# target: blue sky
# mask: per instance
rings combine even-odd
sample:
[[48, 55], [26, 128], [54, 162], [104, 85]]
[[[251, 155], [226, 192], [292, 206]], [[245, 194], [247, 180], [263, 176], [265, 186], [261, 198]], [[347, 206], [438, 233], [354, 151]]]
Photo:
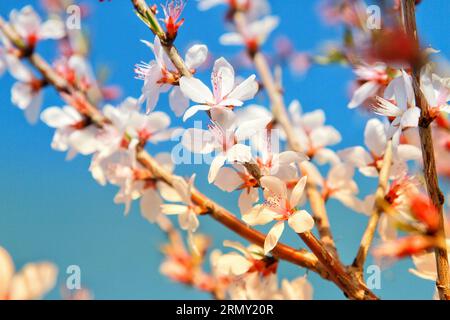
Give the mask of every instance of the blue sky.
[[[102, 187], [94, 183], [87, 169], [90, 159], [78, 157], [70, 163], [64, 160], [65, 155], [50, 150], [52, 131], [42, 123], [32, 126], [27, 124], [21, 111], [11, 104], [9, 90], [13, 80], [8, 76], [0, 79], [0, 126], [1, 130], [0, 167], [0, 244], [12, 253], [15, 263], [19, 267], [29, 261], [46, 259], [55, 262], [60, 267], [59, 286], [63, 285], [67, 276], [64, 270], [74, 263], [82, 268], [82, 284], [92, 289], [96, 298], [103, 299], [185, 299], [208, 298], [205, 294], [172, 283], [157, 272], [162, 257], [158, 250], [164, 238], [159, 230], [141, 218], [136, 203], [129, 217], [123, 217], [123, 208], [112, 203], [116, 188]], [[81, 22], [90, 32], [93, 42], [92, 61], [96, 67], [107, 66], [111, 69], [111, 83], [119, 84], [126, 95], [139, 96], [141, 83], [134, 79], [133, 67], [136, 62], [151, 60], [150, 51], [138, 41], [153, 38], [148, 30], [135, 16], [128, 0], [116, 0], [102, 3], [92, 0], [93, 16]], [[293, 77], [286, 71], [284, 81], [287, 101], [298, 98], [306, 110], [325, 109], [329, 123], [335, 126], [343, 134], [343, 141], [337, 148], [361, 144], [366, 118], [346, 108], [348, 87], [353, 75], [349, 69], [337, 66], [314, 67], [303, 77]], [[282, 1], [271, 1], [274, 13], [283, 19], [275, 35], [289, 35], [297, 49], [311, 51], [320, 47], [323, 41], [339, 39], [342, 29], [323, 25], [317, 14], [317, 1], [286, 0]], [[214, 54], [231, 54], [237, 50], [219, 46], [218, 39], [223, 32], [222, 24], [224, 8], [217, 8], [206, 13], [197, 11], [195, 1], [190, 0], [184, 15], [186, 21], [177, 41], [178, 47], [183, 51], [192, 41], [206, 43]], [[433, 283], [414, 277], [406, 271], [410, 264], [407, 260], [382, 271], [382, 289], [374, 291], [383, 298], [428, 299], [433, 295]], [[424, 0], [418, 11], [418, 23], [421, 37], [445, 56], [450, 55], [450, 44], [443, 35], [450, 31], [448, 16], [450, 5], [448, 0]], [[367, 219], [349, 211], [332, 200], [328, 208], [336, 240], [345, 264], [352, 261]], [[197, 172], [197, 184], [200, 189], [231, 210], [236, 210], [236, 199], [220, 192], [206, 183], [207, 167], [186, 166], [177, 170], [178, 174], [187, 175]], [[219, 248], [223, 239], [237, 239], [228, 231], [206, 217], [202, 219], [201, 232], [215, 236], [215, 243]], [[339, 299], [344, 297], [334, 286], [311, 274], [316, 298]], [[0, 1], [0, 13], [4, 18], [12, 8], [30, 4], [39, 8], [38, 1]], [[290, 279], [305, 272], [282, 262], [281, 275]], [[60, 105], [60, 101], [52, 90], [47, 90], [45, 106]], [[362, 191], [371, 192], [375, 186], [373, 180], [359, 179]], [[291, 245], [299, 246], [297, 238], [290, 235], [282, 239]], [[43, 44], [41, 53], [51, 58], [51, 45]], [[149, 152], [154, 153], [165, 150], [167, 145], [150, 147]], [[49, 298], [59, 298], [58, 287], [50, 293]], [[163, 98], [158, 109], [167, 110], [167, 103]]]

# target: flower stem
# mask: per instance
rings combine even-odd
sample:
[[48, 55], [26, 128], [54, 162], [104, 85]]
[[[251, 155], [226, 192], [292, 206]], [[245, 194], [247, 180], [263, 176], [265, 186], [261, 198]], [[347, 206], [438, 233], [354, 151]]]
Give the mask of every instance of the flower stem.
[[383, 163], [379, 175], [379, 180], [377, 189], [375, 195], [375, 200], [371, 215], [365, 231], [362, 237], [360, 244], [359, 249], [351, 267], [356, 273], [360, 280], [363, 280], [363, 270], [365, 261], [366, 261], [369, 249], [373, 241], [374, 235], [380, 218], [383, 211], [383, 208], [381, 204], [384, 200], [387, 192], [389, 179], [393, 156], [392, 144], [392, 140], [388, 140], [383, 158]]
[[[440, 214], [439, 230], [437, 235], [441, 243], [445, 243], [446, 237], [444, 227], [444, 213], [443, 209], [444, 197], [439, 187], [434, 150], [431, 124], [429, 112], [429, 105], [420, 88], [420, 74], [422, 65], [417, 64], [412, 66], [413, 85], [415, 96], [417, 106], [421, 109], [421, 115], [419, 121], [419, 131], [421, 143], [424, 171], [424, 175], [429, 196]], [[450, 300], [450, 280], [448, 256], [446, 246], [442, 245], [435, 248], [437, 271], [436, 285], [441, 300]], [[416, 22], [415, 7], [415, 0], [402, 0], [402, 16], [405, 32], [413, 37], [419, 45], [419, 41]]]

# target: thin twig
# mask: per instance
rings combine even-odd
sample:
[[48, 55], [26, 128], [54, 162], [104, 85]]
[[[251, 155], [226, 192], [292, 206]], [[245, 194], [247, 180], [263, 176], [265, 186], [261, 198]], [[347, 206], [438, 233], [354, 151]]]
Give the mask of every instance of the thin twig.
[[362, 280], [363, 270], [365, 262], [366, 261], [369, 249], [373, 241], [374, 235], [380, 218], [383, 211], [383, 207], [380, 203], [384, 201], [387, 192], [389, 179], [393, 156], [392, 143], [392, 139], [387, 142], [381, 169], [379, 173], [379, 180], [377, 190], [376, 189], [374, 204], [370, 218], [365, 231], [362, 237], [358, 251], [351, 267], [355, 271], [357, 276]]
[[[420, 74], [423, 63], [416, 63], [412, 68], [413, 85], [416, 103], [421, 110], [421, 115], [419, 121], [419, 131], [421, 143], [424, 171], [424, 175], [429, 196], [440, 214], [439, 231], [437, 235], [440, 239], [440, 242], [445, 243], [444, 213], [443, 209], [444, 197], [439, 187], [434, 150], [431, 124], [432, 120], [429, 114], [429, 105], [420, 88]], [[450, 280], [448, 256], [446, 246], [443, 245], [435, 248], [435, 252], [437, 269], [437, 275], [436, 284], [439, 294], [441, 300], [450, 300]], [[415, 6], [415, 0], [402, 0], [402, 15], [405, 31], [408, 35], [412, 36], [419, 46], [419, 40], [416, 23]]]

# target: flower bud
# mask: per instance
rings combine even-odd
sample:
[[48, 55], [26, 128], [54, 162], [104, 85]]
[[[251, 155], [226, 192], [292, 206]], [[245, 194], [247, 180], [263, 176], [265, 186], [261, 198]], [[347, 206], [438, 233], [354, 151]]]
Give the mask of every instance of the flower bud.
[[427, 227], [427, 231], [431, 233], [435, 233], [439, 227], [439, 213], [437, 209], [431, 201], [428, 196], [422, 194], [418, 194], [411, 197], [410, 204], [410, 209], [413, 216]]

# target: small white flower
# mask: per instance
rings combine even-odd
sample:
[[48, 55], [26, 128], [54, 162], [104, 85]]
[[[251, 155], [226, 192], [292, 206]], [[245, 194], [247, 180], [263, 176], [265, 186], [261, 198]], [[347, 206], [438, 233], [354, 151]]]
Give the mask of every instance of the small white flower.
[[247, 18], [252, 21], [266, 15], [270, 12], [270, 6], [267, 0], [198, 0], [198, 6], [199, 10], [204, 11], [208, 10], [213, 7], [220, 5], [229, 5], [231, 10], [243, 10]]
[[[368, 150], [367, 152], [363, 147], [359, 146], [345, 149], [337, 153], [346, 162], [358, 168], [363, 175], [371, 177], [377, 177], [381, 168], [386, 147], [388, 141], [387, 136], [386, 127], [379, 119], [372, 119], [367, 122], [364, 135], [365, 144]], [[391, 179], [392, 178], [398, 177], [407, 166], [405, 161], [413, 160], [417, 160], [421, 159], [421, 150], [415, 146], [407, 144], [401, 144], [394, 147], [394, 153], [393, 162], [390, 174]]]
[[294, 281], [289, 281], [285, 279], [282, 280], [280, 292], [282, 296], [282, 300], [313, 300], [313, 288], [309, 281], [308, 281], [306, 276], [303, 276], [293, 280]]
[[191, 199], [193, 184], [195, 178], [194, 174], [187, 183], [183, 178], [178, 177], [174, 179], [173, 187], [178, 194], [179, 195], [181, 204], [165, 204], [161, 205], [161, 209], [162, 213], [169, 215], [178, 215], [179, 219], [179, 223], [181, 228], [188, 231], [189, 238], [192, 239], [192, 234], [196, 231], [199, 226], [199, 221], [195, 210], [195, 206]]
[[394, 118], [388, 133], [389, 138], [393, 137], [393, 142], [398, 143], [401, 132], [405, 129], [418, 126], [418, 122], [420, 115], [420, 109], [416, 106], [414, 93], [412, 85], [412, 78], [402, 69], [402, 75], [392, 80], [386, 89], [384, 94], [384, 98], [377, 97], [377, 105], [374, 106], [374, 112], [377, 114], [392, 118]]
[[[151, 112], [155, 107], [159, 99], [160, 93], [164, 93], [169, 91], [173, 87], [169, 95], [169, 103], [176, 116], [181, 116], [189, 105], [189, 101], [176, 83], [179, 79], [179, 73], [165, 52], [161, 43], [159, 37], [155, 36], [154, 44], [143, 41], [146, 45], [150, 47], [156, 58], [148, 64], [143, 63], [136, 66], [136, 70], [137, 78], [144, 80], [144, 85], [142, 89], [142, 94], [139, 100], [141, 104], [146, 101], [146, 109], [147, 113]], [[189, 69], [194, 70], [204, 63], [208, 55], [208, 48], [204, 45], [193, 45], [187, 52], [185, 58], [186, 65]]]
[[0, 300], [31, 300], [40, 299], [55, 286], [58, 272], [57, 267], [53, 264], [48, 262], [30, 263], [26, 264], [19, 272], [15, 273], [15, 269], [14, 264], [10, 255], [4, 248], [0, 247]]
[[41, 120], [50, 127], [56, 129], [51, 145], [54, 150], [63, 151], [68, 151], [68, 158], [73, 158], [78, 153], [85, 155], [94, 153], [98, 148], [96, 137], [98, 133], [98, 129], [94, 125], [85, 126], [83, 118], [76, 109], [70, 106], [64, 106], [63, 108], [55, 107], [46, 108], [41, 114]]
[[43, 95], [42, 88], [44, 84], [41, 80], [35, 78], [33, 74], [19, 59], [9, 58], [8, 60], [8, 64], [11, 75], [18, 80], [11, 89], [11, 102], [19, 108], [24, 111], [27, 121], [32, 124], [36, 123], [39, 117], [39, 113], [43, 102]]
[[17, 32], [26, 42], [31, 47], [35, 46], [39, 40], [52, 39], [62, 39], [65, 35], [65, 29], [63, 21], [57, 19], [53, 19], [43, 22], [39, 16], [30, 5], [29, 5], [22, 8], [20, 11], [12, 10], [10, 14], [10, 23]]
[[303, 233], [312, 229], [314, 225], [314, 221], [307, 211], [303, 210], [298, 210], [296, 207], [302, 199], [304, 190], [306, 183], [306, 177], [301, 178], [296, 185], [289, 197], [286, 185], [282, 180], [272, 176], [266, 176], [261, 178], [261, 185], [264, 189], [264, 194], [266, 201], [262, 204], [256, 206], [243, 216], [243, 220], [250, 225], [264, 225], [274, 220], [278, 221], [272, 228], [267, 235], [264, 246], [264, 253], [266, 254], [272, 250], [277, 244], [283, 232], [285, 220], [289, 225], [296, 233]]
[[431, 72], [431, 65], [426, 65], [423, 69], [421, 73], [420, 79], [421, 89], [427, 100], [430, 110], [434, 116], [438, 114], [436, 113], [443, 112], [450, 113], [450, 105], [447, 103], [450, 99], [450, 78], [442, 78], [435, 74]]
[[243, 123], [237, 128], [235, 124], [235, 117], [234, 113], [218, 109], [211, 110], [211, 119], [218, 119], [210, 123], [208, 131], [200, 129], [194, 128], [186, 130], [183, 136], [182, 141], [183, 146], [188, 150], [197, 153], [203, 154], [216, 153], [214, 159], [210, 165], [210, 169], [208, 179], [210, 183], [214, 182], [220, 169], [224, 166], [226, 162], [244, 164], [250, 162], [252, 158], [251, 148], [242, 143], [252, 135], [264, 129], [267, 124], [267, 119], [258, 119]]
[[245, 45], [250, 51], [257, 51], [258, 48], [264, 44], [270, 35], [277, 27], [279, 23], [279, 18], [275, 16], [267, 16], [259, 20], [251, 22], [242, 29], [243, 34], [236, 32], [232, 32], [224, 34], [220, 38], [220, 42], [224, 45], [238, 45], [236, 46]]
[[372, 66], [366, 65], [358, 66], [354, 71], [357, 76], [358, 81], [364, 81], [364, 83], [357, 88], [353, 94], [353, 99], [349, 102], [348, 107], [352, 109], [358, 107], [363, 103], [370, 98], [375, 96], [388, 82], [389, 78], [386, 71], [386, 65], [382, 63], [378, 63]]
[[222, 109], [242, 106], [244, 101], [252, 99], [256, 94], [258, 90], [258, 85], [255, 80], [256, 76], [252, 75], [236, 86], [234, 69], [225, 58], [220, 58], [215, 62], [211, 78], [213, 92], [201, 81], [193, 77], [182, 77], [180, 80], [180, 88], [184, 95], [197, 104], [189, 108], [185, 113], [183, 119], [185, 121], [194, 115], [199, 111], [208, 111], [215, 108]]
[[248, 212], [252, 207], [254, 203], [258, 201], [259, 199], [258, 189], [256, 188], [257, 182], [255, 178], [251, 175], [243, 165], [239, 164], [234, 164], [233, 167], [234, 168], [224, 167], [220, 169], [214, 182], [214, 184], [222, 190], [226, 192], [232, 192], [236, 190], [242, 190], [238, 200], [238, 204], [240, 209], [241, 214]]
[[338, 144], [342, 139], [341, 134], [333, 127], [325, 124], [325, 115], [324, 111], [320, 109], [306, 113], [302, 113], [301, 106], [297, 100], [294, 100], [289, 107], [289, 114], [292, 120], [293, 126], [302, 149], [300, 151], [304, 153], [309, 157], [317, 161], [319, 164], [330, 163], [334, 164], [340, 162], [335, 152], [327, 147]]
[[[412, 256], [412, 260], [414, 264], [416, 269], [408, 269], [411, 273], [423, 279], [434, 281], [436, 281], [437, 277], [436, 260], [434, 251], [430, 253], [427, 253], [419, 255]], [[446, 240], [448, 251], [450, 248], [450, 239]], [[450, 254], [449, 257], [450, 260]]]

